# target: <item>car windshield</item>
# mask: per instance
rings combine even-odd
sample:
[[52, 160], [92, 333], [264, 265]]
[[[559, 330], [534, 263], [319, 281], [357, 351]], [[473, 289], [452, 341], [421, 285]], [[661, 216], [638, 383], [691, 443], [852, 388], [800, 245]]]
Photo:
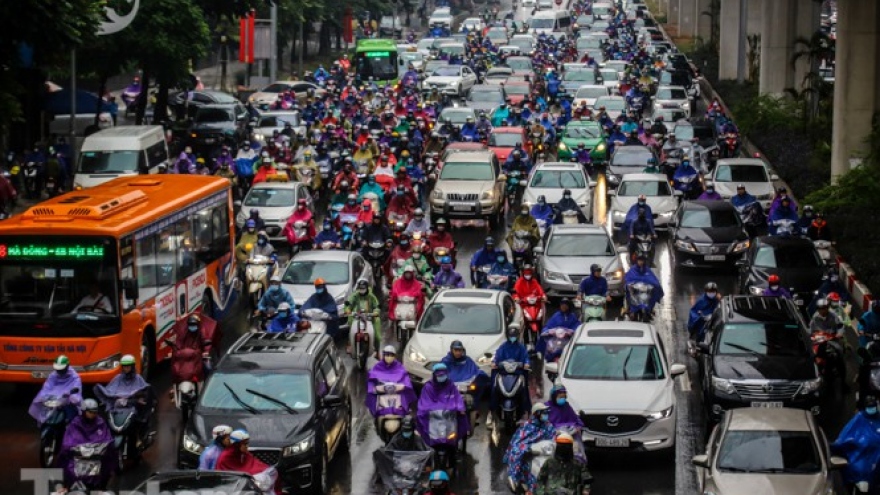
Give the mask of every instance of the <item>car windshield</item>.
[[474, 102], [487, 102], [502, 103], [504, 100], [503, 92], [496, 88], [489, 90], [472, 90], [469, 95], [468, 100]]
[[[522, 52], [531, 52], [533, 44], [530, 40], [519, 39], [515, 39], [508, 42], [510, 45], [518, 47]], [[513, 67], [508, 59], [508, 65]], [[531, 70], [531, 62], [528, 69]]]
[[[526, 59], [511, 59], [509, 58], [506, 63], [506, 65], [515, 71], [532, 71], [532, 64], [530, 60]], [[523, 47], [527, 47], [531, 46], [527, 43], [522, 43], [522, 42], [518, 45], [522, 51]]]
[[614, 256], [615, 252], [613, 247], [608, 237], [603, 234], [554, 234], [549, 241], [546, 253], [547, 256], [571, 257]]
[[821, 461], [815, 441], [811, 433], [807, 431], [739, 430], [728, 430], [718, 450], [717, 468], [722, 471], [754, 473], [793, 474], [813, 474], [821, 472]]
[[146, 167], [146, 162], [143, 152], [135, 150], [127, 150], [123, 151], [83, 151], [80, 156], [78, 171], [80, 173], [134, 173]]
[[616, 149], [612, 159], [612, 165], [616, 167], [618, 166], [625, 167], [646, 167], [649, 159], [653, 158], [653, 154], [648, 148], [640, 146], [621, 146]]
[[261, 92], [268, 93], [278, 93], [285, 92], [289, 90], [291, 86], [287, 84], [279, 84], [275, 83], [277, 84], [272, 84], [262, 89]]
[[625, 100], [621, 98], [616, 98], [604, 97], [597, 99], [596, 104], [596, 108], [604, 106], [606, 110], [613, 111], [622, 111], [625, 107]]
[[501, 147], [512, 147], [522, 143], [523, 137], [521, 133], [496, 133], [491, 134], [489, 137], [489, 146]]
[[715, 228], [734, 227], [740, 225], [740, 218], [734, 209], [718, 209], [699, 208], [695, 209], [684, 209], [679, 227], [688, 228]]
[[645, 380], [660, 380], [665, 378], [663, 364], [658, 351], [654, 345], [596, 344], [577, 344], [571, 351], [565, 371], [565, 377], [575, 379], [614, 381]]
[[529, 94], [529, 85], [506, 85], [505, 88], [505, 92], [509, 95], [525, 95]]
[[[280, 373], [250, 371], [237, 373], [215, 371], [208, 382], [199, 402], [201, 408], [237, 411], [283, 412], [288, 410], [282, 403], [295, 410], [309, 410], [312, 406], [312, 380], [309, 374], [287, 371]], [[268, 400], [267, 396], [276, 400]]]
[[601, 69], [600, 72], [602, 76], [604, 81], [615, 81], [619, 80], [618, 71], [612, 68], [610, 69]]
[[283, 276], [282, 283], [286, 284], [305, 285], [313, 284], [317, 278], [322, 278], [327, 285], [339, 285], [348, 283], [349, 279], [349, 263], [340, 261], [321, 261], [317, 260], [299, 261], [294, 259], [288, 266]]
[[491, 165], [484, 163], [468, 163], [457, 162], [444, 164], [440, 174], [440, 180], [463, 180], [490, 181], [494, 179]]
[[608, 95], [608, 90], [604, 87], [582, 87], [578, 89], [575, 95], [575, 98], [597, 98]]
[[288, 124], [295, 127], [300, 125], [299, 113], [294, 114], [274, 115], [265, 115], [261, 117], [259, 122], [258, 127], [280, 128]]
[[439, 120], [441, 122], [448, 120], [454, 124], [458, 125], [465, 123], [468, 117], [474, 118], [474, 113], [471, 111], [445, 111], [441, 113]]
[[588, 49], [593, 49], [601, 47], [601, 40], [597, 38], [586, 36], [588, 37], [581, 37], [577, 39], [576, 46], [577, 49], [582, 51]]
[[533, 29], [553, 29], [555, 25], [555, 18], [533, 18], [529, 23], [529, 27]]
[[528, 187], [539, 188], [566, 189], [584, 189], [586, 185], [582, 169], [575, 170], [538, 170], [534, 173]]
[[293, 189], [254, 188], [248, 193], [243, 206], [250, 207], [293, 207], [296, 202], [295, 193]]
[[424, 59], [424, 55], [419, 52], [403, 52], [400, 57], [407, 62], [420, 62]]
[[758, 249], [752, 264], [753, 266], [767, 268], [782, 268], [786, 269], [795, 268], [799, 268], [803, 269], [821, 266], [822, 262], [813, 246], [803, 245], [795, 246], [772, 246], [768, 245], [762, 246]]
[[429, 60], [425, 65], [424, 70], [426, 73], [431, 74], [438, 68], [448, 66], [448, 62], [441, 60]]
[[[686, 115], [684, 111], [680, 109], [670, 108], [656, 108], [653, 114], [653, 119], [656, 120], [657, 118], [662, 116], [666, 122], [674, 122], [680, 119], [686, 118]], [[679, 138], [680, 136], [677, 132], [675, 137]], [[690, 139], [682, 136], [681, 139]]]
[[[463, 45], [459, 45], [454, 45], [441, 46], [439, 50], [442, 53], [458, 55], [463, 55], [465, 52], [465, 48]], [[457, 69], [455, 74], [445, 74], [448, 75], [458, 75]]]
[[601, 133], [600, 127], [596, 126], [570, 125], [565, 128], [565, 138], [583, 139], [594, 138], [600, 137]]
[[433, 76], [448, 77], [456, 77], [460, 75], [460, 67], [444, 66], [446, 67], [440, 67], [435, 70], [434, 69]]
[[422, 317], [419, 329], [419, 333], [444, 334], [499, 334], [502, 329], [502, 320], [499, 308], [495, 305], [462, 303], [436, 303], [429, 306]]
[[748, 182], [769, 182], [764, 165], [726, 165], [722, 164], [717, 167], [716, 173], [714, 178], [716, 182], [735, 182], [739, 183]]
[[804, 332], [797, 324], [773, 323], [749, 323], [745, 324], [729, 324], [725, 325], [717, 338], [717, 355], [744, 355], [771, 356], [776, 355], [791, 356], [806, 355], [808, 351], [804, 340]]
[[235, 120], [231, 109], [217, 108], [200, 108], [196, 114], [195, 118], [195, 122], [200, 123], [225, 122], [229, 122]]
[[683, 89], [667, 88], [661, 88], [657, 90], [655, 97], [658, 100], [683, 100], [687, 99], [687, 94]]
[[567, 70], [563, 76], [563, 81], [584, 82], [595, 82], [597, 78], [595, 71], [591, 70]]
[[668, 196], [672, 195], [669, 185], [667, 181], [657, 180], [639, 181], [633, 180], [631, 181], [624, 181], [618, 188], [617, 195], [623, 197], [633, 197], [643, 195], [650, 197], [655, 196]]

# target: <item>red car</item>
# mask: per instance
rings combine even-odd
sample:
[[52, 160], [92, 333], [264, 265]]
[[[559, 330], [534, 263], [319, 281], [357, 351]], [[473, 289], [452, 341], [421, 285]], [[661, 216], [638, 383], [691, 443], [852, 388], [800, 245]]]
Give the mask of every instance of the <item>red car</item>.
[[504, 85], [505, 97], [512, 105], [519, 105], [525, 97], [530, 95], [531, 91], [531, 86], [528, 82], [512, 81], [509, 77], [508, 80]]
[[527, 129], [521, 127], [515, 126], [513, 127], [497, 127], [493, 129], [488, 141], [489, 148], [495, 153], [498, 158], [499, 162], [504, 163], [508, 156], [514, 149], [516, 144], [520, 143], [527, 156], [531, 156], [532, 143], [528, 138]]

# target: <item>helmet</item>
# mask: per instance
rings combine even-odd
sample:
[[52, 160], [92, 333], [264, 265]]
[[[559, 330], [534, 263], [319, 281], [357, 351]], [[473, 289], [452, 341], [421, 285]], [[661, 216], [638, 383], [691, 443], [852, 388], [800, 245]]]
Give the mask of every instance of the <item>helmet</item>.
[[594, 273], [598, 271], [601, 272], [602, 269], [600, 265], [596, 264], [592, 264], [590, 268], [590, 273]]
[[271, 278], [269, 283], [276, 282], [280, 283], [282, 280], [282, 278], [280, 274], [274, 274]]
[[706, 291], [717, 291], [718, 289], [717, 284], [714, 282], [709, 282], [705, 284], [704, 289]]
[[316, 286], [325, 285], [325, 281], [324, 279], [319, 277], [315, 279], [314, 284]]
[[451, 351], [453, 349], [459, 349], [464, 350], [465, 348], [463, 344], [460, 340], [455, 340], [451, 343], [450, 347]]
[[249, 434], [246, 430], [241, 429], [230, 432], [230, 439], [233, 444], [238, 444], [238, 443], [247, 441], [251, 438]]
[[829, 303], [828, 299], [824, 298], [818, 298], [815, 305], [817, 309], [824, 308], [828, 308], [829, 304]]
[[449, 476], [445, 471], [441, 470], [436, 470], [431, 473], [429, 477], [429, 482], [449, 482]]
[[419, 217], [424, 217], [425, 214], [423, 209], [421, 208], [416, 208], [414, 211], [414, 216]]
[[134, 356], [130, 354], [125, 354], [120, 360], [120, 365], [123, 366], [133, 366], [136, 364], [136, 360]]
[[520, 332], [520, 328], [519, 326], [515, 324], [510, 324], [512, 325], [509, 325], [506, 331], [506, 335], [509, 337], [518, 337]]
[[212, 433], [213, 437], [216, 438], [228, 435], [230, 435], [233, 431], [231, 427], [227, 425], [218, 425], [213, 428]]
[[811, 213], [811, 214], [814, 213], [814, 208], [810, 205], [804, 205], [802, 213], [804, 214]]
[[543, 411], [545, 411], [549, 410], [549, 406], [542, 402], [537, 402], [539, 403], [534, 404], [531, 409], [531, 415], [535, 415]]
[[246, 228], [255, 228], [256, 226], [256, 222], [252, 219], [250, 219], [246, 221]]
[[829, 292], [826, 297], [829, 302], [839, 303], [841, 299], [839, 294], [836, 292]]
[[406, 273], [414, 273], [415, 271], [415, 269], [413, 265], [409, 264], [405, 266], [403, 272]]
[[494, 246], [495, 244], [495, 243], [494, 239], [490, 236], [485, 239], [485, 245], [488, 246]]
[[394, 346], [390, 345], [386, 345], [383, 349], [382, 353], [384, 354], [382, 355], [395, 355], [396, 357], [397, 352]]
[[563, 432], [561, 433], [560, 433], [556, 436], [555, 441], [558, 444], [573, 444], [574, 440], [572, 436], [567, 433]]
[[94, 399], [89, 398], [82, 401], [82, 410], [85, 412], [91, 411], [92, 412], [99, 412], [99, 407], [98, 402]]
[[191, 325], [196, 325], [200, 323], [201, 321], [198, 315], [192, 314], [188, 319], [187, 323]]
[[279, 312], [282, 311], [290, 311], [291, 308], [289, 303], [285, 302], [283, 302], [278, 305], [277, 309]]
[[61, 371], [67, 369], [69, 366], [69, 358], [65, 355], [59, 355], [56, 359], [53, 364], [53, 368], [57, 371]]
[[367, 280], [362, 279], [357, 282], [357, 288], [368, 288], [368, 284]]
[[778, 275], [774, 274], [768, 277], [768, 283], [771, 285], [779, 284], [780, 282], [780, 278]]
[[563, 297], [560, 301], [558, 306], [567, 305], [570, 307], [571, 307], [571, 301], [569, 298], [565, 297]]
[[414, 431], [415, 427], [415, 423], [412, 416], [407, 415], [402, 419], [401, 424], [401, 432], [410, 432]]
[[441, 362], [436, 364], [432, 367], [432, 373], [435, 373], [439, 371], [448, 371], [448, 369], [447, 365]]
[[777, 188], [776, 192], [779, 194], [783, 194], [787, 193], [787, 189], [784, 187], [781, 186]]

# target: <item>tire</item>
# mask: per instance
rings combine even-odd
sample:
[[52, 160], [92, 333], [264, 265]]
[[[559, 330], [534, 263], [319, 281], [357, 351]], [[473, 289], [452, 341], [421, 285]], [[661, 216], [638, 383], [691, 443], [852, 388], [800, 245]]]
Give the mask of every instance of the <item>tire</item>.
[[140, 349], [141, 347], [141, 374], [144, 378], [144, 379], [149, 381], [153, 371], [153, 367], [156, 362], [156, 340], [152, 328], [148, 327], [143, 334]]
[[366, 364], [367, 358], [369, 354], [369, 345], [366, 344], [361, 341], [360, 346], [362, 350], [358, 353], [357, 360], [358, 370], [366, 370]]
[[44, 439], [41, 439], [40, 446], [40, 464], [41, 468], [49, 468], [54, 466], [57, 455], [58, 445], [58, 440], [53, 432]]

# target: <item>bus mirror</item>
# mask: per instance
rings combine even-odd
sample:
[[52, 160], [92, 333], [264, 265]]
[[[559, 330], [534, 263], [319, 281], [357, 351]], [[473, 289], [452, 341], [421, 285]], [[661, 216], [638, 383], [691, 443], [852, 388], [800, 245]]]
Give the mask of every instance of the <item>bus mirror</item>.
[[132, 300], [138, 300], [139, 292], [138, 281], [134, 278], [127, 278], [122, 280], [122, 286], [124, 294], [125, 299]]

